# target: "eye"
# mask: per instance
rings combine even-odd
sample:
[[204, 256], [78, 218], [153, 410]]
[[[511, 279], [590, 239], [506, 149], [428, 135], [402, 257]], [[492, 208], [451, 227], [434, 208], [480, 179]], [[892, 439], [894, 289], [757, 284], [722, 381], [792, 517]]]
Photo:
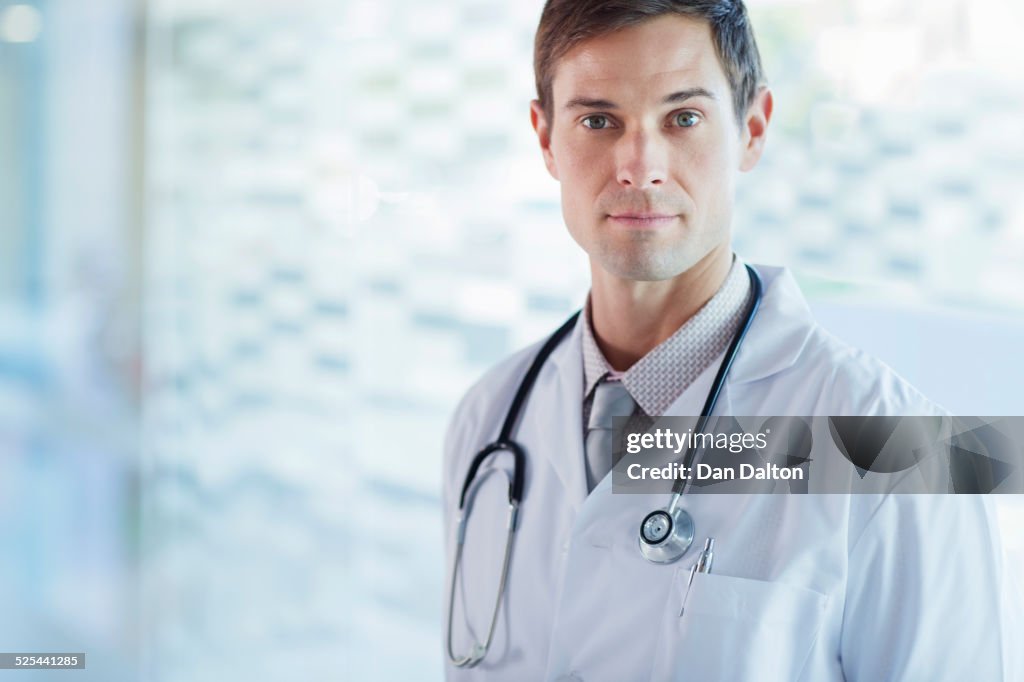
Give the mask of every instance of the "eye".
[[698, 124], [700, 120], [700, 116], [696, 113], [692, 111], [684, 111], [676, 114], [674, 118], [675, 123], [680, 127], [689, 128], [687, 127], [692, 127]]
[[610, 125], [607, 117], [603, 115], [590, 115], [585, 117], [582, 121], [585, 127], [597, 130], [606, 128]]

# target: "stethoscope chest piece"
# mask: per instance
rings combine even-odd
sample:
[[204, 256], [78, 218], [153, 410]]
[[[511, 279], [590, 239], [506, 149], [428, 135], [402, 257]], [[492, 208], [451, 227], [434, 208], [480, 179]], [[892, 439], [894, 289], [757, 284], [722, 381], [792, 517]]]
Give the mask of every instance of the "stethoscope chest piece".
[[692, 543], [694, 535], [694, 524], [691, 516], [679, 506], [672, 505], [667, 509], [654, 510], [646, 516], [641, 523], [639, 537], [639, 547], [644, 558], [655, 563], [671, 563], [682, 557]]

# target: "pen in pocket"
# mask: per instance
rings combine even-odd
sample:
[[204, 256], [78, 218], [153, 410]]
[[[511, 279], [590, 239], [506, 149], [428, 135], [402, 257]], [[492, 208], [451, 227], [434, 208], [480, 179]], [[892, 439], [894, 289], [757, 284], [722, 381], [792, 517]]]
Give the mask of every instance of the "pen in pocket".
[[696, 561], [693, 565], [690, 570], [687, 587], [682, 602], [679, 614], [680, 618], [683, 614], [688, 596], [695, 574], [699, 572], [704, 573], [710, 573], [712, 568], [713, 560], [714, 538], [708, 537], [705, 541], [704, 549], [698, 556]]

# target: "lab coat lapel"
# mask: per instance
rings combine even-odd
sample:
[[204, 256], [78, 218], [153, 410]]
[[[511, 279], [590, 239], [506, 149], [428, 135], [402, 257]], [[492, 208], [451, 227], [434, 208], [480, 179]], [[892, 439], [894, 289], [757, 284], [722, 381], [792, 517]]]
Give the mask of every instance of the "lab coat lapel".
[[545, 397], [532, 403], [531, 453], [541, 454], [554, 470], [565, 488], [565, 499], [577, 512], [588, 494], [585, 474], [582, 435], [582, 404], [583, 378], [581, 340], [582, 317], [570, 334], [553, 352], [542, 373], [534, 390], [535, 395]]

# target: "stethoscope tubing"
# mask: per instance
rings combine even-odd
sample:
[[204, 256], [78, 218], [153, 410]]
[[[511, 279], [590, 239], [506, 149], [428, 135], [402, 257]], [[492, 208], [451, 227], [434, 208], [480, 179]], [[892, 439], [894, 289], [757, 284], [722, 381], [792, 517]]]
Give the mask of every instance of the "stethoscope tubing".
[[[693, 432], [702, 434], [714, 410], [728, 374], [759, 309], [763, 293], [763, 284], [759, 275], [753, 267], [746, 265], [752, 289], [752, 299], [745, 316], [743, 325], [733, 338], [724, 356]], [[689, 482], [687, 479], [677, 478], [673, 485], [671, 501], [669, 507], [674, 508]], [[690, 470], [698, 449], [691, 445], [684, 456], [683, 467]]]
[[[514, 534], [517, 529], [517, 519], [525, 482], [526, 452], [512, 437], [526, 402], [544, 364], [554, 350], [576, 325], [581, 311], [577, 311], [550, 336], [536, 355], [519, 385], [508, 410], [498, 438], [479, 451], [471, 462], [459, 497], [457, 543], [450, 587], [446, 647], [449, 660], [457, 667], [474, 667], [485, 657], [493, 638], [501, 602], [505, 593]], [[483, 462], [493, 454], [501, 451], [509, 451], [513, 456], [513, 472], [508, 485], [509, 512], [504, 553], [496, 597], [486, 639], [483, 643], [475, 642], [469, 654], [462, 657], [454, 655], [452, 637], [452, 622], [454, 614], [455, 589], [465, 542], [466, 524], [472, 503], [470, 489]], [[753, 296], [742, 326], [733, 338], [715, 377], [695, 428], [695, 433], [702, 433], [714, 409], [730, 369], [759, 308], [763, 292], [763, 286], [759, 275], [751, 266], [746, 265], [752, 286]], [[671, 499], [667, 511], [670, 515], [676, 510], [686, 486], [686, 480], [678, 479], [673, 486]], [[684, 457], [684, 466], [691, 467], [697, 451], [691, 444]], [[685, 546], [667, 562], [677, 559], [690, 544], [688, 539]], [[663, 551], [660, 545], [650, 545], [659, 551]], [[678, 513], [689, 518], [683, 509]]]

